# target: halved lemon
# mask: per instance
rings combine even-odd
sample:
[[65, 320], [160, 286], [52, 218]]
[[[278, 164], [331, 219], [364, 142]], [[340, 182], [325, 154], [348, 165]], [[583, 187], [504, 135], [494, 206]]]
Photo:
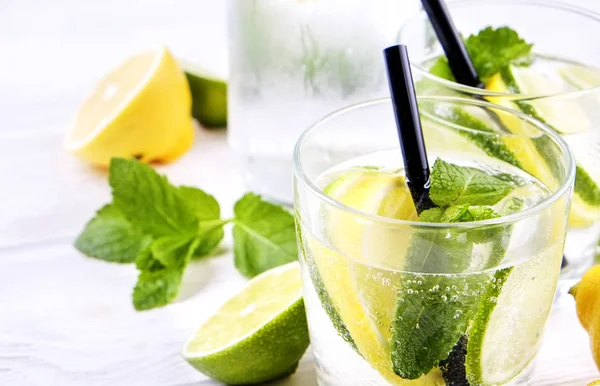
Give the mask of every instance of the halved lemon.
[[194, 132], [191, 114], [191, 96], [186, 77], [169, 51], [163, 47], [157, 50], [143, 52], [127, 60], [103, 78], [83, 103], [67, 133], [64, 144], [65, 148], [91, 163], [100, 166], [108, 166], [112, 157], [136, 158], [144, 162], [159, 161], [167, 162], [177, 158], [190, 148], [194, 137]]

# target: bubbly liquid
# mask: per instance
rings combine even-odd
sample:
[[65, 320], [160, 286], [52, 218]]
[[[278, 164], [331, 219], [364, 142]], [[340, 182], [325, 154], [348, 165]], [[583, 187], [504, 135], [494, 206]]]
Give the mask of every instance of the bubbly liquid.
[[[551, 308], [560, 269], [563, 239], [554, 229], [553, 212], [550, 208], [519, 222], [507, 229], [509, 238], [503, 258], [490, 265], [493, 243], [482, 240], [465, 255], [457, 256], [467, 249], [447, 249], [447, 257], [439, 254], [438, 258], [460, 258], [470, 261], [460, 271], [451, 269], [443, 271], [444, 261], [440, 260], [438, 270], [407, 271], [410, 251], [426, 231], [414, 229], [407, 225], [390, 226], [337, 214], [326, 208], [315, 208], [320, 214], [321, 224], [309, 224], [299, 215], [302, 263], [306, 305], [313, 353], [316, 359], [319, 385], [400, 385], [403, 381], [392, 369], [392, 356], [409, 357], [404, 350], [425, 351], [431, 349], [422, 339], [402, 340], [403, 332], [413, 331], [415, 337], [429, 335], [433, 344], [438, 333], [446, 328], [466, 331], [465, 342], [473, 338], [472, 347], [481, 347], [481, 354], [477, 355], [486, 375], [486, 381], [504, 385], [526, 385], [532, 369], [530, 364], [538, 350], [545, 321]], [[512, 193], [525, 201], [523, 210], [533, 207], [548, 195], [548, 190], [534, 178], [506, 164], [481, 162], [458, 157], [441, 157], [446, 161], [483, 170], [518, 181], [521, 186]], [[326, 172], [320, 179], [320, 186], [324, 187], [356, 166], [378, 166], [392, 173], [402, 173], [397, 169], [398, 151], [385, 151], [352, 160]], [[423, 385], [447, 385], [436, 364]], [[450, 238], [467, 240], [442, 228], [430, 234], [438, 238], [440, 248]], [[482, 344], [468, 334], [478, 328], [478, 337], [485, 337]], [[424, 311], [422, 315], [411, 324], [417, 309]], [[401, 307], [409, 303], [414, 309]], [[479, 321], [487, 315], [489, 320], [484, 322]]]

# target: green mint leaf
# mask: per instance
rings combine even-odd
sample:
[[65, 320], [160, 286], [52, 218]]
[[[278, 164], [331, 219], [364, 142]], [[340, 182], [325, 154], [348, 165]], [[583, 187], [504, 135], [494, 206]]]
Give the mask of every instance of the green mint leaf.
[[429, 69], [430, 73], [439, 77], [446, 80], [455, 81], [454, 76], [449, 66], [447, 58], [444, 56], [440, 56]]
[[[395, 373], [406, 379], [416, 379], [429, 372], [448, 356], [458, 341], [466, 332], [471, 315], [475, 312], [480, 298], [484, 294], [489, 277], [488, 273], [450, 276], [405, 273], [402, 278], [403, 287], [400, 291], [393, 325], [392, 362]], [[474, 230], [466, 229], [441, 229], [423, 229], [412, 236], [406, 259], [406, 271], [414, 272], [449, 273], [460, 273], [470, 267], [474, 245], [468, 236]], [[498, 217], [490, 207], [471, 207], [467, 205], [456, 205], [446, 208], [433, 208], [422, 212], [419, 221], [441, 223], [475, 221]], [[455, 310], [461, 310], [460, 314]]]
[[146, 310], [167, 305], [177, 296], [183, 275], [184, 268], [166, 268], [155, 271], [142, 271], [138, 277], [138, 281], [133, 292], [133, 302], [135, 309], [139, 311]]
[[[171, 245], [165, 238], [159, 243], [153, 243], [153, 246], [143, 251], [136, 263], [138, 267], [142, 266], [145, 270], [141, 271], [138, 277], [138, 281], [134, 289], [132, 297], [135, 309], [139, 311], [146, 310], [167, 305], [177, 297], [183, 274], [193, 252], [197, 248], [200, 238], [196, 238], [187, 243], [184, 247], [180, 245], [181, 240], [171, 240]], [[153, 251], [158, 252], [158, 255], [154, 255]]]
[[405, 379], [416, 379], [429, 372], [447, 358], [458, 341], [467, 331], [469, 322], [474, 314], [490, 280], [488, 273], [465, 276], [437, 276], [405, 274], [404, 285], [398, 294], [399, 300], [394, 319], [392, 333], [392, 352], [391, 356], [394, 373]]
[[224, 236], [223, 225], [226, 223], [220, 219], [220, 207], [216, 199], [211, 195], [197, 188], [184, 186], [178, 188], [180, 193], [193, 211], [200, 223], [200, 232], [202, 239], [199, 245], [193, 254], [193, 258], [199, 258], [208, 255], [215, 250], [220, 243]]
[[436, 205], [442, 206], [468, 204], [473, 205], [494, 205], [514, 189], [515, 185], [495, 177], [475, 168], [468, 167], [464, 167], [446, 162], [438, 158], [433, 165], [431, 177], [430, 198]]
[[134, 160], [128, 160], [117, 158], [112, 158], [110, 166], [109, 182], [112, 188], [113, 200], [114, 204], [136, 228], [140, 229], [145, 233], [154, 237], [189, 235], [196, 235], [199, 228], [196, 216], [182, 197], [178, 189], [170, 184], [165, 176], [161, 176], [149, 166]]
[[[160, 262], [165, 268], [174, 268], [185, 267], [187, 264], [188, 254], [192, 241], [197, 243], [202, 241], [188, 237], [170, 236], [155, 239], [152, 243], [150, 249], [152, 257]], [[190, 254], [194, 252], [191, 250]]]
[[235, 216], [233, 232], [235, 265], [238, 270], [247, 277], [252, 277], [272, 268], [297, 260], [297, 250], [294, 219], [290, 213], [281, 207], [262, 200], [260, 196], [250, 193], [244, 196], [235, 204], [234, 211]]
[[199, 221], [207, 221], [220, 219], [220, 207], [216, 199], [211, 195], [198, 188], [186, 186], [179, 186], [179, 192]]
[[511, 64], [522, 66], [528, 65], [533, 61], [532, 52], [531, 53], [533, 44], [529, 44], [519, 36], [517, 32], [508, 27], [502, 27], [495, 29], [492, 27], [487, 27], [479, 32], [477, 35], [472, 35], [467, 38], [465, 43], [479, 77], [484, 82], [490, 77]]
[[[465, 41], [465, 45], [480, 78], [483, 82], [487, 81], [490, 77], [512, 64], [519, 66], [527, 66], [533, 61], [532, 50], [533, 44], [529, 44], [519, 36], [517, 32], [508, 27], [502, 27], [495, 29], [492, 27], [487, 27], [479, 32], [478, 34], [469, 36]], [[454, 81], [455, 79], [450, 68], [446, 57], [442, 56], [436, 60], [430, 68], [429, 72], [444, 79]]]
[[151, 246], [151, 242], [146, 248], [142, 249], [136, 258], [135, 262], [138, 270], [142, 271], [146, 271], [150, 272], [162, 270], [166, 268], [163, 264], [152, 255]]
[[143, 248], [151, 241], [149, 237], [144, 235], [138, 228], [134, 227], [114, 205], [108, 204], [99, 210], [94, 218], [88, 223], [83, 231], [78, 237], [75, 242], [75, 247], [81, 252], [87, 256], [111, 262], [122, 263], [131, 263], [135, 261], [136, 257]]

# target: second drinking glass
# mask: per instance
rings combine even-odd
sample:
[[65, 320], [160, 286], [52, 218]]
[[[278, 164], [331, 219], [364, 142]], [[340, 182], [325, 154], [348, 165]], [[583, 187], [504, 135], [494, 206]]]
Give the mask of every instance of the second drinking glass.
[[[473, 61], [485, 71], [495, 67], [501, 70], [490, 74], [480, 73], [485, 89], [463, 86], [451, 80], [452, 76], [445, 68], [443, 51], [425, 12], [421, 12], [408, 20], [399, 33], [399, 41], [409, 44], [417, 90], [419, 95], [445, 95], [470, 97], [487, 100], [525, 113], [544, 123], [562, 135], [574, 153], [577, 164], [577, 176], [566, 244], [562, 278], [567, 289], [592, 264], [600, 234], [600, 99], [600, 40], [587, 37], [600, 35], [600, 15], [588, 10], [563, 3], [543, 0], [460, 0], [448, 2], [448, 9], [458, 30], [466, 40], [468, 50], [472, 57], [482, 50], [495, 53], [490, 57], [481, 55]], [[535, 158], [540, 149], [536, 143], [518, 153], [511, 149], [515, 162], [535, 167], [534, 175], [552, 174], [555, 168], [551, 154], [542, 154], [542, 159]], [[512, 131], [519, 130], [509, 116], [501, 115], [495, 117]], [[529, 43], [533, 45], [531, 55], [522, 55], [518, 61], [508, 62], [516, 53], [529, 51]], [[473, 141], [474, 145], [491, 152], [495, 151], [485, 143]], [[464, 119], [474, 118], [468, 115]]]

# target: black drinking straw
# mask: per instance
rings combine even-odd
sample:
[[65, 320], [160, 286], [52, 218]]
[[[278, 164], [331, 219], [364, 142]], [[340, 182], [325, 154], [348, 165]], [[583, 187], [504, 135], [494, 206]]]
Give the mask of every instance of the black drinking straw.
[[422, 0], [422, 4], [426, 12], [447, 57], [449, 66], [457, 82], [464, 85], [480, 88], [484, 87], [483, 83], [481, 82], [466, 48], [462, 39], [457, 31], [443, 0]]
[[397, 130], [404, 161], [406, 179], [418, 214], [424, 210], [434, 207], [429, 197], [430, 173], [417, 102], [407, 49], [405, 45], [390, 46], [384, 50], [389, 84], [393, 108], [395, 113]]

